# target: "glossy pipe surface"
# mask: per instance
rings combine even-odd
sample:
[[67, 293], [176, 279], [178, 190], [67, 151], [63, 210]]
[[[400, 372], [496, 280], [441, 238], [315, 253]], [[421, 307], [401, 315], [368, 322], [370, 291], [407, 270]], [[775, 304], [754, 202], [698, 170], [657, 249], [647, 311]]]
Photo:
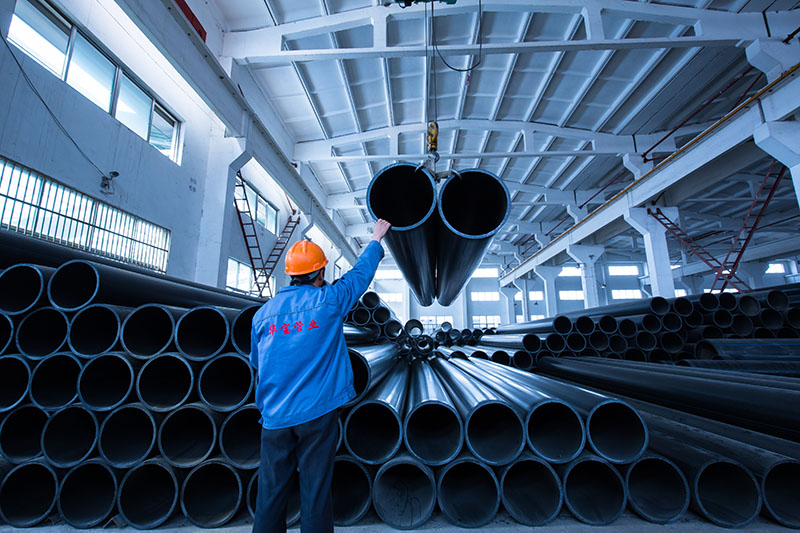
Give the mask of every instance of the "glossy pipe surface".
[[347, 406], [354, 405], [363, 399], [369, 390], [374, 386], [388, 373], [399, 357], [400, 353], [399, 347], [393, 343], [386, 343], [347, 349], [354, 377], [354, 385], [356, 397], [345, 405]]
[[509, 348], [515, 350], [524, 350], [530, 352], [537, 352], [541, 347], [541, 341], [539, 337], [533, 334], [498, 334], [484, 336], [481, 340], [482, 344], [492, 347]]
[[501, 499], [499, 483], [493, 469], [467, 453], [462, 453], [458, 458], [442, 467], [437, 474], [437, 500], [442, 513], [449, 522], [459, 527], [476, 528], [481, 527], [489, 523], [497, 513]]
[[247, 470], [258, 468], [260, 462], [261, 428], [260, 420], [262, 415], [254, 404], [248, 404], [229, 414], [221, 426], [219, 434], [219, 442], [220, 452], [227, 461], [237, 468]]
[[369, 344], [375, 341], [376, 337], [375, 332], [369, 329], [348, 324], [344, 324], [343, 328], [345, 339], [348, 346], [353, 346]]
[[532, 368], [535, 363], [535, 359], [529, 352], [525, 351], [517, 351], [513, 353], [513, 354], [511, 359], [514, 367], [523, 370], [528, 370]]
[[235, 350], [244, 357], [249, 358], [251, 351], [251, 339], [252, 321], [255, 314], [261, 306], [257, 305], [252, 305], [240, 310], [232, 320], [230, 330], [230, 339]]
[[562, 507], [563, 501], [561, 482], [557, 474], [547, 462], [529, 453], [525, 453], [503, 469], [500, 481], [502, 502], [509, 514], [519, 523], [530, 526], [542, 526], [554, 520], [558, 515]]
[[132, 468], [124, 477], [120, 484], [118, 499], [118, 510], [127, 523], [136, 529], [149, 530], [156, 528], [168, 520], [176, 508], [179, 498], [179, 481], [174, 470], [167, 463], [160, 459], [150, 459]]
[[332, 487], [334, 524], [338, 526], [345, 526], [352, 525], [360, 521], [370, 509], [372, 494], [372, 477], [366, 467], [349, 455], [340, 455], [335, 458]]
[[[54, 411], [62, 408], [74, 402], [78, 397], [78, 384], [83, 365], [74, 355], [67, 353], [57, 353], [43, 358], [34, 369], [30, 379], [29, 393], [32, 402], [39, 407], [48, 411]], [[26, 383], [27, 379], [17, 384], [10, 384], [9, 392], [13, 393], [16, 389]], [[5, 358], [0, 360], [0, 376], [4, 369], [2, 363]], [[8, 377], [13, 378], [15, 374], [12, 374]]]
[[437, 209], [441, 220], [438, 238], [438, 252], [436, 262], [436, 292], [439, 305], [448, 306], [454, 301], [482, 260], [493, 238], [508, 218], [511, 202], [508, 190], [504, 182], [491, 173], [480, 169], [460, 170], [458, 175], [451, 175], [440, 187]]
[[120, 336], [120, 342], [124, 350], [129, 353], [132, 357], [144, 359], [155, 356], [173, 348], [174, 344], [174, 333], [176, 321], [187, 310], [156, 304], [146, 304], [133, 310], [125, 319], [122, 325]]
[[74, 528], [81, 529], [93, 528], [100, 525], [108, 519], [115, 507], [117, 497], [118, 481], [115, 472], [99, 459], [91, 459], [67, 471], [59, 486], [57, 497], [57, 506], [59, 513], [66, 523]]
[[0, 456], [12, 464], [20, 464], [37, 458], [42, 455], [41, 446], [41, 435], [48, 418], [47, 412], [32, 404], [26, 404], [17, 407], [5, 416], [0, 423]]
[[375, 477], [373, 485], [373, 503], [378, 516], [392, 528], [404, 530], [414, 529], [424, 524], [430, 517], [436, 504], [436, 481], [431, 469], [406, 453], [402, 453], [381, 466]]
[[166, 412], [174, 410], [184, 404], [190, 397], [194, 388], [195, 379], [193, 370], [189, 362], [178, 354], [167, 353], [156, 356], [146, 362], [139, 371], [136, 380], [136, 390], [139, 400], [149, 409], [155, 412]]
[[41, 460], [19, 464], [9, 471], [5, 477], [0, 481], [0, 519], [11, 526], [18, 528], [32, 527], [44, 521], [51, 513], [55, 507], [58, 485], [58, 476], [51, 466]]
[[800, 377], [800, 359], [794, 361], [764, 360], [755, 359], [751, 360], [705, 360], [685, 359], [677, 362], [677, 366], [686, 366], [692, 368], [700, 368], [716, 370], [727, 370], [740, 372], [793, 377]]
[[243, 490], [241, 478], [238, 472], [225, 462], [214, 458], [197, 466], [187, 474], [182, 485], [180, 503], [184, 516], [195, 526], [203, 528], [210, 528], [221, 527], [232, 519], [239, 509], [243, 496]]
[[542, 333], [546, 334], [553, 332], [563, 334], [568, 334], [572, 329], [573, 325], [571, 319], [562, 315], [555, 316], [557, 317], [543, 319], [515, 324], [510, 324], [500, 325], [497, 329], [497, 334]]
[[655, 454], [647, 453], [623, 469], [629, 504], [636, 513], [647, 521], [659, 524], [666, 524], [674, 522], [683, 516], [688, 508], [690, 501], [690, 493], [687, 481], [683, 473], [677, 465], [665, 457]]
[[430, 172], [411, 163], [396, 163], [383, 168], [373, 178], [368, 187], [366, 197], [367, 207], [373, 219], [384, 219], [391, 223], [392, 227], [385, 237], [385, 241], [398, 267], [420, 305], [427, 306], [432, 304], [436, 295], [436, 251], [438, 243], [437, 233], [440, 222], [436, 207], [436, 186]]
[[428, 361], [423, 359], [415, 359], [411, 364], [407, 410], [404, 417], [403, 436], [406, 447], [411, 455], [428, 465], [438, 466], [453, 460], [461, 451], [464, 438], [464, 427], [460, 416], [448, 394]]
[[201, 306], [190, 309], [178, 319], [175, 330], [175, 343], [178, 351], [189, 360], [198, 361], [204, 361], [217, 355], [224, 350], [229, 340], [230, 330], [228, 318], [234, 319], [236, 310], [225, 310], [208, 306]]
[[14, 323], [10, 317], [3, 313], [0, 313], [0, 354], [1, 356], [12, 344], [15, 337], [14, 332]]
[[784, 339], [706, 339], [702, 342], [698, 343], [695, 349], [695, 354], [698, 359], [762, 359], [795, 358], [800, 360], [800, 340]]
[[621, 515], [625, 508], [627, 499], [624, 481], [616, 469], [603, 459], [589, 452], [585, 452], [572, 462], [559, 467], [562, 478], [565, 504], [576, 519], [594, 526], [601, 526], [611, 524]]
[[91, 456], [97, 443], [98, 431], [98, 421], [94, 413], [77, 404], [73, 404], [62, 409], [53, 414], [46, 423], [41, 436], [42, 449], [45, 459], [53, 466], [59, 468], [72, 468]]
[[191, 468], [200, 464], [210, 457], [216, 446], [218, 433], [218, 426], [221, 421], [219, 413], [214, 413], [202, 404], [198, 403], [192, 403], [179, 408], [169, 413], [164, 419], [159, 429], [158, 436], [158, 445], [160, 453], [164, 460], [174, 467], [183, 468]]
[[80, 357], [89, 358], [101, 355], [109, 352], [117, 346], [119, 340], [122, 321], [133, 309], [102, 304], [93, 304], [83, 308], [73, 315], [69, 325], [68, 345], [71, 351]]
[[147, 459], [155, 449], [157, 437], [157, 425], [159, 421], [143, 404], [135, 403], [120, 406], [109, 414], [103, 421], [100, 427], [98, 442], [98, 450], [101, 456], [112, 466], [119, 469], [131, 468]]
[[25, 315], [22, 320], [16, 328], [15, 336], [17, 349], [22, 354], [32, 359], [40, 359], [59, 351], [66, 342], [69, 332], [68, 317], [62, 312], [51, 307], [41, 307]]
[[232, 353], [227, 353], [215, 357], [204, 365], [197, 378], [197, 390], [200, 400], [212, 410], [222, 412], [228, 412], [236, 410], [247, 402], [253, 390], [255, 381], [253, 369], [248, 359], [238, 354]]
[[108, 353], [89, 360], [83, 367], [78, 378], [78, 396], [83, 404], [94, 411], [110, 411], [123, 404], [131, 395], [134, 389], [135, 372], [134, 367], [124, 353]]

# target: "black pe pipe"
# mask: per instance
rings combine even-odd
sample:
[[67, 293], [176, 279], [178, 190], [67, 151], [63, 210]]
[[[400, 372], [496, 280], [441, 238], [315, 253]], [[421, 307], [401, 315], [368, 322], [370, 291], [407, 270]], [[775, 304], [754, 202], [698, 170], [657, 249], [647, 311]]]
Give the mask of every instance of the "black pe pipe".
[[547, 461], [555, 463], [566, 463], [577, 457], [585, 445], [585, 432], [582, 420], [576, 410], [570, 404], [532, 387], [517, 378], [514, 373], [502, 372], [502, 366], [484, 361], [468, 361], [452, 359], [451, 363], [469, 376], [487, 386], [518, 409], [519, 414], [525, 423], [525, 436], [529, 449]]
[[14, 324], [11, 318], [4, 313], [0, 313], [0, 355], [2, 355], [8, 348], [11, 344], [14, 337]]
[[366, 467], [349, 455], [340, 455], [335, 458], [332, 486], [334, 524], [338, 526], [347, 526], [355, 524], [363, 518], [370, 509], [372, 498], [372, 477]]
[[404, 329], [407, 335], [414, 337], [424, 334], [424, 329], [423, 325], [419, 320], [415, 319], [409, 319], [405, 324]]
[[685, 359], [677, 362], [677, 366], [685, 366], [693, 368], [700, 368], [718, 370], [728, 370], [746, 373], [762, 374], [793, 377], [800, 377], [800, 360], [792, 361], [768, 360], [705, 360]]
[[509, 514], [519, 523], [530, 526], [543, 526], [556, 518], [561, 510], [563, 502], [563, 496], [561, 482], [557, 474], [547, 462], [529, 453], [525, 453], [503, 470], [500, 481], [502, 502]]
[[91, 456], [97, 443], [98, 431], [98, 422], [94, 413], [77, 404], [73, 404], [62, 409], [53, 414], [46, 423], [41, 436], [42, 451], [46, 460], [56, 468], [72, 468]]
[[255, 379], [253, 369], [248, 359], [236, 353], [227, 353], [215, 357], [204, 365], [197, 378], [197, 389], [200, 400], [213, 410], [221, 412], [228, 412], [236, 410], [247, 402], [253, 390]]
[[136, 390], [139, 400], [149, 409], [156, 412], [167, 412], [176, 409], [188, 401], [194, 388], [195, 379], [193, 370], [189, 362], [178, 354], [167, 353], [156, 356], [146, 362], [139, 371], [136, 380]]
[[349, 356], [354, 378], [354, 388], [357, 396], [345, 406], [356, 405], [367, 393], [374, 386], [388, 373], [400, 355], [400, 349], [394, 342], [348, 349]]
[[33, 403], [44, 410], [52, 411], [60, 409], [72, 403], [78, 396], [77, 386], [82, 368], [81, 361], [71, 354], [67, 353], [57, 353], [42, 359], [33, 371], [30, 380], [30, 398]]
[[[78, 380], [78, 394], [82, 403], [87, 407], [95, 411], [110, 411], [123, 404], [131, 395], [134, 389], [135, 369], [124, 353], [109, 353], [95, 357], [88, 361], [81, 371]], [[136, 361], [136, 366], [140, 365]]]
[[373, 502], [376, 512], [381, 519], [392, 528], [403, 530], [414, 529], [424, 524], [430, 517], [436, 504], [436, 483], [433, 471], [427, 466], [406, 453], [402, 453], [381, 466], [375, 477], [373, 485]]
[[462, 453], [458, 458], [442, 467], [438, 472], [437, 481], [437, 500], [442, 513], [449, 522], [459, 527], [476, 528], [486, 525], [493, 519], [497, 512], [500, 502], [500, 485], [492, 468], [467, 453]]
[[450, 176], [440, 187], [437, 209], [441, 220], [438, 241], [436, 288], [438, 303], [446, 307], [454, 301], [480, 263], [494, 236], [504, 224], [510, 212], [511, 200], [506, 184], [491, 172], [478, 169], [469, 169]]
[[133, 309], [102, 304], [93, 304], [83, 308], [73, 315], [69, 327], [68, 344], [71, 351], [80, 357], [89, 358], [107, 353], [116, 347], [119, 340], [122, 321]]
[[344, 442], [347, 449], [356, 459], [368, 464], [381, 464], [395, 455], [401, 446], [403, 425], [401, 418], [404, 410], [408, 385], [409, 368], [407, 362], [401, 360], [392, 368], [384, 379], [361, 402], [354, 406], [347, 416], [344, 423]]
[[212, 305], [235, 308], [240, 308], [260, 302], [259, 300], [240, 296], [210, 287], [181, 281], [152, 273], [146, 274], [93, 261], [73, 260], [62, 264], [50, 278], [47, 289], [48, 298], [56, 308], [66, 311], [75, 311], [91, 303], [106, 303], [134, 307], [153, 302], [181, 307], [190, 307], [204, 305]]
[[110, 413], [103, 421], [100, 427], [98, 442], [98, 452], [113, 468], [124, 469], [133, 467], [147, 459], [155, 448], [157, 437], [157, 427], [160, 417], [151, 413], [143, 404], [135, 403], [120, 406]]
[[627, 499], [626, 487], [620, 474], [613, 466], [603, 459], [587, 451], [583, 453], [573, 461], [559, 467], [563, 486], [565, 504], [575, 518], [590, 525], [599, 526], [611, 524], [621, 515], [625, 508]]
[[436, 186], [430, 173], [425, 169], [410, 163], [396, 163], [383, 168], [371, 179], [366, 196], [367, 208], [374, 219], [385, 219], [393, 225], [384, 239], [398, 267], [420, 305], [427, 306], [432, 304], [436, 295], [436, 269], [437, 231], [440, 223], [436, 208]]
[[25, 315], [17, 327], [15, 333], [17, 350], [22, 354], [32, 359], [40, 359], [59, 351], [66, 342], [69, 331], [68, 318], [64, 313], [51, 307], [41, 307]]
[[179, 497], [179, 479], [172, 467], [160, 459], [150, 459], [132, 468], [124, 477], [120, 484], [118, 500], [118, 510], [127, 523], [136, 529], [149, 530], [156, 528], [168, 520], [173, 513], [177, 505]]
[[653, 431], [651, 435], [651, 446], [653, 450], [669, 458], [681, 468], [691, 487], [692, 503], [696, 512], [720, 527], [742, 527], [756, 518], [762, 508], [762, 499], [758, 484], [751, 472], [739, 463], [661, 432]]
[[495, 350], [492, 352], [490, 352], [488, 359], [499, 364], [503, 365], [508, 366], [512, 364], [512, 356], [507, 352], [503, 350]]
[[[288, 489], [289, 493], [286, 516], [286, 527], [290, 527], [300, 520], [301, 513], [301, 509], [299, 489], [299, 481], [297, 473], [291, 479]], [[257, 470], [251, 477], [247, 487], [247, 507], [250, 515], [254, 520], [257, 507], [258, 485], [259, 474]]]
[[204, 361], [213, 357], [223, 351], [228, 343], [230, 332], [229, 319], [234, 319], [236, 315], [236, 310], [223, 309], [207, 306], [199, 306], [191, 309], [181, 316], [176, 325], [175, 332], [175, 343], [178, 351], [188, 359], [195, 361]]
[[225, 462], [214, 458], [197, 466], [186, 475], [181, 490], [181, 509], [188, 520], [197, 527], [206, 528], [220, 527], [230, 521], [238, 511], [243, 497], [243, 488], [241, 478], [237, 471]]
[[632, 315], [648, 314], [652, 314], [660, 316], [669, 312], [671, 308], [670, 302], [662, 297], [657, 296], [649, 299], [636, 300], [603, 306], [596, 307], [589, 309], [583, 309], [562, 313], [561, 314], [568, 317], [573, 318], [587, 314], [592, 317], [597, 317], [605, 315], [616, 317], [628, 317]]
[[371, 311], [371, 318], [373, 323], [380, 326], [384, 325], [390, 321], [392, 317], [392, 314], [389, 308], [380, 305]]
[[392, 319], [380, 328], [380, 334], [391, 340], [396, 340], [404, 333], [403, 326], [398, 320]]
[[419, 335], [415, 337], [412, 337], [415, 351], [421, 355], [428, 355], [432, 353], [435, 345], [434, 340], [430, 336], [426, 335]]
[[690, 300], [684, 297], [678, 297], [669, 300], [671, 307], [671, 311], [681, 317], [686, 317], [691, 315], [695, 310], [694, 305]]
[[237, 468], [247, 470], [258, 468], [260, 462], [261, 426], [260, 422], [261, 414], [255, 405], [251, 404], [242, 407], [230, 414], [225, 420], [220, 428], [219, 439], [220, 452], [227, 461]]
[[371, 314], [369, 310], [363, 307], [359, 307], [352, 312], [351, 316], [353, 324], [357, 326], [364, 326], [370, 323], [371, 318]]
[[411, 364], [407, 410], [405, 414], [403, 426], [403, 436], [406, 447], [411, 455], [428, 465], [439, 466], [453, 460], [461, 451], [464, 438], [464, 429], [462, 421], [452, 401], [427, 360], [415, 359]]
[[191, 468], [198, 465], [210, 457], [216, 446], [219, 425], [222, 421], [220, 414], [212, 411], [200, 403], [193, 403], [181, 407], [168, 414], [164, 419], [159, 429], [158, 436], [158, 446], [163, 459], [173, 466], [180, 468]]
[[629, 504], [638, 515], [650, 522], [660, 524], [666, 524], [674, 522], [683, 516], [688, 508], [690, 501], [690, 495], [689, 486], [683, 473], [677, 465], [665, 457], [655, 454], [647, 453], [623, 469]]
[[233, 347], [242, 356], [249, 358], [251, 351], [251, 338], [252, 322], [255, 314], [261, 306], [257, 305], [252, 305], [240, 310], [232, 320], [230, 330], [230, 336]]
[[498, 326], [497, 331], [498, 334], [540, 333], [546, 334], [554, 332], [561, 334], [567, 334], [573, 329], [573, 324], [571, 319], [563, 315], [559, 315], [555, 317], [526, 322], [515, 324], [507, 324]]
[[343, 328], [345, 339], [348, 346], [354, 346], [368, 344], [374, 342], [376, 338], [375, 331], [369, 329], [348, 324], [344, 324]]
[[0, 274], [0, 312], [11, 316], [24, 314], [39, 305], [48, 305], [46, 294], [46, 285], [49, 279], [55, 271], [55, 268], [26, 263], [21, 263], [10, 267]]
[[535, 359], [533, 355], [526, 351], [515, 351], [511, 357], [511, 360], [514, 367], [523, 370], [529, 370], [533, 367], [535, 363]]
[[67, 471], [59, 486], [57, 496], [57, 505], [58, 511], [64, 521], [74, 528], [79, 529], [93, 528], [102, 524], [108, 519], [115, 507], [117, 498], [118, 482], [115, 472], [100, 459], [91, 459]]
[[122, 325], [120, 336], [120, 343], [125, 351], [135, 358], [140, 359], [145, 359], [162, 353], [173, 348], [174, 344], [174, 334], [176, 319], [183, 315], [187, 310], [156, 304], [145, 304], [133, 310], [125, 319]]
[[0, 421], [0, 456], [12, 464], [20, 464], [37, 458], [42, 455], [41, 446], [41, 435], [48, 418], [47, 412], [32, 404], [26, 404], [17, 407]]
[[788, 438], [800, 439], [800, 414], [794, 406], [800, 405], [800, 391], [730, 382], [694, 376], [661, 372], [658, 368], [649, 370], [619, 365], [601, 365], [579, 360], [550, 359], [538, 363], [537, 369], [546, 374], [598, 387], [604, 390], [626, 394], [645, 401], [651, 401], [664, 405]]
[[489, 335], [482, 337], [481, 341], [484, 345], [492, 347], [507, 348], [515, 350], [524, 350], [530, 352], [537, 352], [541, 347], [541, 340], [536, 334], [497, 334], [495, 335]]
[[506, 465], [521, 453], [525, 444], [525, 434], [524, 423], [518, 409], [489, 387], [476, 381], [456, 367], [452, 362], [439, 358], [434, 358], [430, 362], [464, 421], [465, 433], [465, 442], [468, 448], [478, 459], [492, 465]]
[[381, 304], [381, 300], [379, 296], [376, 292], [372, 291], [367, 291], [361, 297], [360, 301], [367, 309], [372, 310], [380, 306]]
[[55, 508], [58, 485], [58, 476], [51, 466], [41, 460], [37, 460], [18, 465], [12, 469], [8, 473], [0, 482], [0, 519], [13, 527], [23, 528], [36, 526], [45, 520]]

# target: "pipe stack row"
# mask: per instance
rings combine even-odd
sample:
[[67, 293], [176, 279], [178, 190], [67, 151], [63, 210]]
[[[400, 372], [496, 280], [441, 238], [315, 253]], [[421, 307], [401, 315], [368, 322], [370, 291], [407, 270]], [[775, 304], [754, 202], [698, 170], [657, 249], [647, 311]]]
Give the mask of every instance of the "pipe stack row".
[[397, 163], [388, 166], [377, 173], [370, 182], [366, 196], [367, 206], [374, 219], [386, 219], [393, 225], [384, 239], [398, 267], [420, 305], [429, 307], [436, 299], [442, 306], [448, 306], [454, 301], [480, 263], [494, 236], [504, 224], [510, 212], [510, 196], [504, 181], [488, 171], [477, 169], [454, 171], [438, 187], [431, 172], [423, 166], [409, 163]]

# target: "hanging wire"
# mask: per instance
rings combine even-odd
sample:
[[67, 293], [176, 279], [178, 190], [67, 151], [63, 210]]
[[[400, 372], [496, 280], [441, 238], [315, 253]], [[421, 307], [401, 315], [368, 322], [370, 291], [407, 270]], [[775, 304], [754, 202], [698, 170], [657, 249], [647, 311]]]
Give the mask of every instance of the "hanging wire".
[[431, 2], [431, 23], [432, 45], [437, 54], [444, 64], [451, 70], [458, 72], [470, 72], [480, 65], [482, 60], [482, 48], [483, 44], [482, 31], [482, 0], [478, 0], [478, 36], [479, 52], [477, 61], [473, 60], [473, 64], [465, 68], [458, 68], [449, 64], [439, 50], [436, 40], [435, 23], [434, 6], [434, 2]]

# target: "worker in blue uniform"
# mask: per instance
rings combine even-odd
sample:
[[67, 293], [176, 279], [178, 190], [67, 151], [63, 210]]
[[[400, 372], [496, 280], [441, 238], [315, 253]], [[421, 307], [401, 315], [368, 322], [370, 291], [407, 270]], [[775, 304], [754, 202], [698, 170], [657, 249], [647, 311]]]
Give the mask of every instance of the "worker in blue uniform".
[[384, 255], [381, 241], [391, 226], [387, 221], [379, 220], [374, 227], [373, 238], [362, 253], [354, 267], [333, 285], [324, 283], [324, 269], [328, 262], [320, 246], [305, 240], [295, 243], [287, 253], [285, 271], [292, 277], [291, 285], [283, 288], [255, 313], [252, 326], [252, 346], [250, 361], [257, 371], [256, 404], [262, 416], [261, 463], [259, 472], [257, 505], [253, 531], [259, 533], [285, 532], [290, 482], [298, 469], [301, 506], [301, 528], [303, 532], [324, 533], [333, 531], [333, 514], [331, 490], [340, 407], [355, 397], [352, 371], [343, 334], [343, 318], [369, 286]]

